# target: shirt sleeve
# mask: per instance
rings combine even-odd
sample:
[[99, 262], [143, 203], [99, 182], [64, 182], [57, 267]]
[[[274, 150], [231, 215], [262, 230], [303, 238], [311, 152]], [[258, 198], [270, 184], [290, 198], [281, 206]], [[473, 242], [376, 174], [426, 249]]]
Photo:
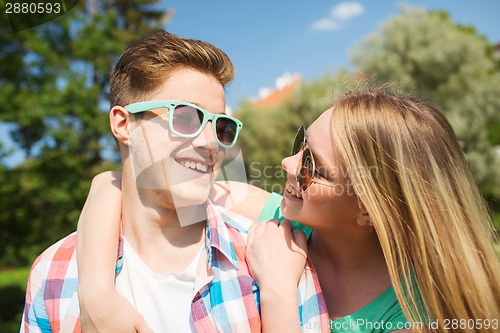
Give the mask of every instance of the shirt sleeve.
[[[283, 198], [282, 195], [272, 192], [269, 197], [264, 206], [259, 217], [258, 222], [265, 221], [272, 219], [278, 219], [280, 222], [286, 218], [281, 214], [280, 204]], [[294, 230], [302, 230], [305, 234], [308, 239], [312, 233], [312, 229], [299, 223], [295, 221], [291, 221]]]
[[27, 284], [27, 289], [24, 309], [21, 324], [20, 333], [33, 333], [52, 332], [46, 309], [45, 310], [44, 293], [44, 280], [42, 274], [40, 274], [39, 268], [40, 258], [36, 260], [31, 269]]

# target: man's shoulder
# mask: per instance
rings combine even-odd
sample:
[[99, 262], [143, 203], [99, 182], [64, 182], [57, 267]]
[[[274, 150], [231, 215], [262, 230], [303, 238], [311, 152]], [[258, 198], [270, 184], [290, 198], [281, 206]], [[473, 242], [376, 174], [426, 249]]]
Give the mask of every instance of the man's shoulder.
[[253, 222], [252, 220], [232, 210], [230, 210], [222, 206], [215, 205], [214, 207], [218, 213], [219, 213], [227, 228], [235, 232], [240, 233], [245, 235], [248, 234], [248, 231]]
[[32, 270], [38, 270], [40, 274], [46, 276], [50, 274], [55, 270], [62, 273], [68, 271], [67, 268], [73, 261], [76, 266], [76, 231], [58, 241], [50, 246], [39, 255], [32, 265]]
[[253, 185], [244, 182], [234, 181], [219, 181], [214, 184], [210, 199], [214, 204], [222, 206], [236, 213], [247, 217], [254, 221], [257, 221], [263, 208], [267, 201], [270, 195], [270, 193]]
[[40, 254], [33, 264], [28, 278], [26, 300], [23, 318], [23, 327], [27, 332], [32, 328], [37, 332], [41, 329], [44, 331], [56, 328], [60, 328], [61, 332], [69, 332], [80, 331], [79, 320], [78, 285], [76, 259], [76, 233], [73, 233], [53, 244]]
[[[231, 260], [235, 260], [242, 262], [244, 262], [247, 242], [248, 231], [253, 221], [232, 211], [220, 206], [213, 206], [218, 218], [211, 220], [211, 226], [210, 237], [212, 245], [214, 245], [221, 251]], [[237, 265], [238, 264], [234, 261], [233, 264]]]

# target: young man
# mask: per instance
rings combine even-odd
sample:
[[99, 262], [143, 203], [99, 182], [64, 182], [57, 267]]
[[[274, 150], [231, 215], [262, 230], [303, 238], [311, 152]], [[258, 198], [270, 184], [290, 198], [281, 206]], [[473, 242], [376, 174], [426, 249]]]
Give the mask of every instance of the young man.
[[[153, 332], [260, 332], [261, 327], [258, 308], [257, 288], [245, 262], [246, 234], [252, 221], [213, 205], [207, 198], [227, 149], [234, 145], [242, 125], [237, 119], [225, 115], [224, 86], [234, 78], [234, 68], [226, 54], [216, 47], [201, 41], [186, 39], [162, 31], [147, 36], [133, 44], [122, 54], [111, 75], [110, 82], [110, 123], [112, 132], [119, 144], [122, 161], [122, 236], [116, 270], [116, 288], [144, 317]], [[78, 275], [76, 263], [76, 234], [71, 234], [44, 251], [34, 262], [29, 278], [21, 332], [80, 332], [80, 310], [78, 302]]]

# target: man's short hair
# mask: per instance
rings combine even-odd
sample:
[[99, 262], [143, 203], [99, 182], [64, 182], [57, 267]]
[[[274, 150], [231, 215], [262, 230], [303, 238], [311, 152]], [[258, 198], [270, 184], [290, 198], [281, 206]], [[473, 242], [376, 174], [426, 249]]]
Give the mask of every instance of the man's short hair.
[[162, 86], [175, 71], [183, 68], [192, 69], [214, 76], [224, 87], [233, 80], [235, 71], [232, 63], [228, 56], [220, 49], [208, 43], [198, 40], [183, 38], [161, 30], [154, 33], [147, 35], [130, 45], [120, 57], [110, 76], [110, 99], [111, 107], [116, 105], [123, 106], [135, 102], [147, 100], [149, 96]]

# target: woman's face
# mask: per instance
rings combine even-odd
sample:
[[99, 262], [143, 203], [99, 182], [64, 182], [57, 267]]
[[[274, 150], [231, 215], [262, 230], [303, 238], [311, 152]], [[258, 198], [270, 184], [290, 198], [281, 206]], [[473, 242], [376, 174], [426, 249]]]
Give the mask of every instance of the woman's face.
[[317, 173], [306, 192], [300, 193], [297, 186], [296, 178], [302, 159], [303, 150], [292, 156], [284, 158], [282, 162], [282, 167], [288, 174], [284, 196], [281, 206], [282, 213], [288, 219], [300, 222], [316, 230], [345, 228], [356, 224], [356, 218], [359, 212], [358, 200], [348, 176], [347, 171], [333, 140], [331, 124], [332, 109], [328, 109], [307, 129], [307, 136], [308, 146], [313, 156]]

